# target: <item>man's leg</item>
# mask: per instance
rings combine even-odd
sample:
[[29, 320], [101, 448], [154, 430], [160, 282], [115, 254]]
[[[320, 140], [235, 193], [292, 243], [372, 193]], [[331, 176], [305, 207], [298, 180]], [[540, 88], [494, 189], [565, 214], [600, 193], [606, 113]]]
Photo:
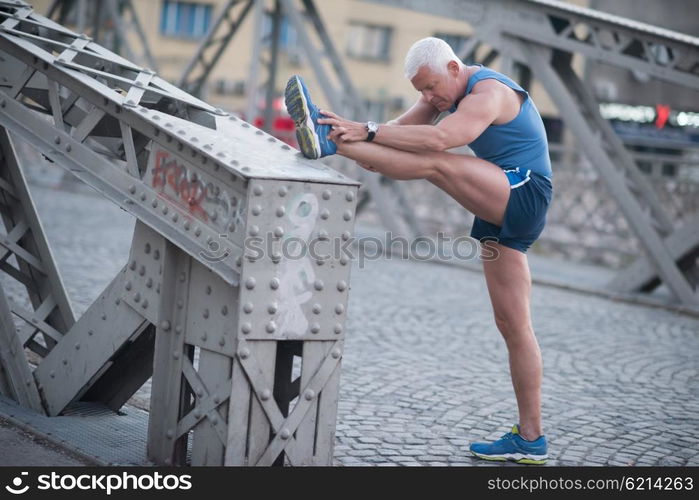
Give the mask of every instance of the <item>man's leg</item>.
[[542, 360], [539, 347], [532, 327], [530, 313], [530, 301], [531, 279], [526, 254], [500, 244], [486, 242], [499, 252], [499, 256], [493, 260], [483, 262], [485, 277], [493, 308], [496, 324], [506, 343], [508, 351], [511, 376], [519, 410], [520, 433], [526, 440], [534, 440], [542, 434], [541, 411]]
[[491, 163], [474, 157], [443, 152], [434, 152], [416, 153], [403, 151], [373, 143], [360, 142], [340, 143], [338, 145], [338, 153], [363, 164], [369, 165], [382, 174], [397, 180], [426, 179], [442, 189], [473, 214], [496, 225], [501, 225], [510, 193], [510, 185], [502, 169]]

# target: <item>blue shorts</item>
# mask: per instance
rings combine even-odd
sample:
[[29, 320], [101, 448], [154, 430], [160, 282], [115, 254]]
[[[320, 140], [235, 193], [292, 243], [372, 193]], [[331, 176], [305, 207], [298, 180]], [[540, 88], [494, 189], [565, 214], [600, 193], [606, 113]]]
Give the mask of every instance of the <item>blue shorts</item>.
[[510, 182], [511, 191], [502, 226], [496, 225], [475, 217], [470, 236], [480, 241], [490, 240], [525, 253], [542, 232], [546, 221], [546, 213], [552, 197], [552, 183], [549, 177], [516, 168], [517, 169], [506, 169], [505, 172]]

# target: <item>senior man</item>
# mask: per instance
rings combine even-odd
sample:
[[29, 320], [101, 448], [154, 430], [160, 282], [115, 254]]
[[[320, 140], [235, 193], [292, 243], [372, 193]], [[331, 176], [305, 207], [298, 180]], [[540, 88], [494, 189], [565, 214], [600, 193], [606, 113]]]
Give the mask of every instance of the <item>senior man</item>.
[[[405, 62], [405, 74], [420, 95], [414, 105], [401, 116], [385, 124], [352, 122], [315, 106], [301, 78], [294, 75], [288, 82], [285, 94], [287, 108], [296, 125], [298, 143], [304, 155], [312, 159], [338, 154], [354, 160], [364, 168], [398, 180], [426, 179], [445, 191], [475, 216], [471, 235], [485, 245], [489, 256], [495, 253], [497, 258], [481, 258], [497, 327], [508, 348], [510, 372], [519, 411], [519, 423], [495, 442], [471, 443], [470, 450], [476, 457], [489, 460], [512, 460], [520, 463], [543, 464], [549, 456], [541, 420], [541, 388], [543, 372], [540, 349], [532, 327], [530, 312], [531, 279], [526, 252], [544, 228], [546, 212], [552, 197], [551, 168], [545, 129], [540, 116], [528, 93], [507, 76], [481, 65], [465, 65], [444, 41], [431, 37], [417, 41], [408, 51]], [[477, 157], [447, 152], [451, 148], [468, 145]], [[448, 115], [435, 124], [438, 117], [446, 111]]]

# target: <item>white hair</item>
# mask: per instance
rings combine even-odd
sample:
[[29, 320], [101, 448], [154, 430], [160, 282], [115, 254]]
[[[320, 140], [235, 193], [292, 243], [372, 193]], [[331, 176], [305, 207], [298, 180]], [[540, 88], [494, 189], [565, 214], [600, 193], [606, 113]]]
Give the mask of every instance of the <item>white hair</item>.
[[428, 66], [433, 72], [446, 73], [448, 63], [453, 60], [463, 66], [462, 62], [452, 49], [444, 40], [433, 37], [428, 37], [417, 41], [411, 46], [406, 55], [404, 69], [406, 78], [410, 80], [415, 76], [421, 67]]

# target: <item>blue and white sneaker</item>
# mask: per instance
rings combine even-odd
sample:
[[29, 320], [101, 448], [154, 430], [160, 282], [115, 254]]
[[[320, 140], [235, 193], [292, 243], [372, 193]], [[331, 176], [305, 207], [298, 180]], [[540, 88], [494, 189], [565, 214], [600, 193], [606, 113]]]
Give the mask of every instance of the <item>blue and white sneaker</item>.
[[497, 440], [490, 443], [483, 443], [479, 442], [470, 444], [470, 450], [476, 457], [487, 460], [498, 461], [505, 461], [509, 460], [522, 464], [545, 464], [548, 458], [547, 451], [547, 442], [545, 436], [539, 436], [535, 441], [527, 441], [520, 435], [518, 426], [516, 423], [510, 431]]
[[288, 80], [285, 91], [285, 103], [288, 111], [296, 126], [296, 135], [299, 146], [304, 156], [311, 159], [316, 159], [330, 155], [335, 154], [337, 150], [336, 144], [327, 138], [332, 126], [325, 124], [318, 124], [317, 119], [322, 118], [318, 108], [313, 104], [308, 91], [300, 76], [294, 75]]

